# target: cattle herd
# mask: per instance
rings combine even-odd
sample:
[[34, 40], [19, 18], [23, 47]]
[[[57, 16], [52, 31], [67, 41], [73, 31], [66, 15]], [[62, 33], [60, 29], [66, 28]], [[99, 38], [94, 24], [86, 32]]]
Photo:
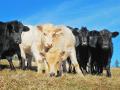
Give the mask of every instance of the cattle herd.
[[[94, 30], [90, 31], [85, 27], [78, 28], [74, 28], [70, 26], [60, 25], [47, 24], [37, 25], [23, 25], [20, 21], [14, 20], [16, 21], [4, 22], [0, 22], [0, 59], [7, 59], [9, 63], [11, 70], [15, 70], [15, 68], [13, 64], [12, 59], [15, 54], [18, 56], [20, 69], [26, 70], [27, 69], [32, 69], [32, 62], [33, 58], [36, 61], [37, 65], [37, 72], [39, 73], [43, 73], [43, 71], [52, 77], [53, 76], [62, 76], [64, 71], [65, 72], [74, 72], [78, 74], [83, 77], [84, 75], [89, 74], [96, 75], [100, 75], [102, 74], [104, 69], [106, 70], [106, 75], [107, 77], [111, 77], [110, 65], [113, 52], [113, 47], [112, 38], [113, 38], [119, 35], [119, 32], [110, 32], [109, 30], [105, 29], [98, 31], [99, 30]], [[2, 68], [0, 64], [0, 66], [0, 71]]]

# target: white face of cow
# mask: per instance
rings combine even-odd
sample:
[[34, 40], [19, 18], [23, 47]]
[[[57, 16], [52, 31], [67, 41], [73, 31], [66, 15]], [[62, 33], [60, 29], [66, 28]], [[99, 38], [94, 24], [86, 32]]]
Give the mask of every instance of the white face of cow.
[[53, 43], [54, 39], [55, 38], [60, 35], [57, 34], [60, 34], [61, 29], [56, 29], [56, 28], [52, 26], [51, 28], [49, 25], [49, 27], [46, 25], [42, 25], [44, 26], [37, 26], [38, 28], [41, 32], [43, 36], [42, 35], [45, 49], [45, 51], [47, 51], [52, 47], [54, 42]]
[[44, 44], [45, 48], [49, 48], [48, 49], [52, 47], [52, 35], [51, 34], [47, 32], [43, 32], [43, 36]]
[[58, 71], [60, 72], [61, 70], [61, 61], [63, 60], [62, 57], [63, 57], [65, 53], [58, 49], [51, 48], [46, 54], [46, 56], [45, 56], [47, 61], [48, 67], [48, 71], [51, 77], [54, 76], [58, 75], [59, 74]]

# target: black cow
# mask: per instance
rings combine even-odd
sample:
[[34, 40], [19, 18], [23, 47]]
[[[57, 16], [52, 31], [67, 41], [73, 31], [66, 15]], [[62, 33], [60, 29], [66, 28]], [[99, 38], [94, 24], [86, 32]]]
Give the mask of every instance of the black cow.
[[27, 31], [30, 29], [26, 26], [25, 26], [20, 22], [16, 20], [14, 21], [9, 22], [3, 23], [5, 22], [0, 22], [0, 59], [7, 59], [10, 65], [11, 70], [15, 70], [15, 68], [12, 62], [12, 58], [14, 54], [17, 54], [19, 59], [20, 59], [20, 62], [22, 66], [22, 61], [20, 49], [19, 45], [21, 42], [21, 35], [23, 31]]
[[88, 64], [88, 69], [89, 73], [93, 74], [97, 73], [96, 67], [97, 69], [96, 61], [99, 57], [98, 56], [98, 52], [97, 54], [98, 50], [97, 45], [99, 35], [99, 31], [93, 30], [94, 31], [89, 31], [89, 41], [88, 39], [89, 45], [89, 52], [90, 56]]
[[104, 67], [106, 70], [107, 76], [110, 77], [111, 77], [110, 67], [111, 59], [113, 52], [113, 47], [112, 38], [113, 38], [119, 35], [119, 33], [117, 32], [110, 32], [109, 30], [105, 29], [101, 31], [100, 30], [97, 44], [98, 52], [97, 50], [98, 55], [97, 53], [98, 56], [97, 61], [97, 72], [100, 74], [102, 74], [103, 70]]
[[79, 40], [79, 44], [76, 48], [77, 55], [78, 61], [78, 62], [83, 73], [84, 74], [88, 73], [87, 72], [87, 67], [86, 69], [89, 58], [89, 52], [88, 41], [89, 35], [89, 31], [86, 27], [82, 27], [79, 31], [79, 35], [78, 36]]
[[89, 51], [88, 44], [89, 30], [85, 27], [81, 27], [80, 31], [78, 28], [73, 28], [69, 26], [70, 27], [67, 27], [71, 29], [73, 34], [74, 34], [76, 41], [76, 54], [79, 65], [81, 70], [82, 70], [83, 74], [86, 74], [87, 73], [86, 66], [87, 68], [87, 64], [89, 57]]

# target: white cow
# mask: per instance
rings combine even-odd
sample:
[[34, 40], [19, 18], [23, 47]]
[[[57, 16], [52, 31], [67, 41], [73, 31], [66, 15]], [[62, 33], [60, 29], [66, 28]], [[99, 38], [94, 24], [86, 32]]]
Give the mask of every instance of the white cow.
[[[75, 68], [76, 72], [82, 75], [83, 76], [78, 64], [76, 57], [75, 46], [75, 42], [76, 44], [75, 38], [71, 30], [65, 26], [55, 26], [51, 24], [46, 24], [43, 26], [39, 26], [42, 31], [47, 30], [48, 30], [49, 34], [48, 32], [49, 35], [52, 39], [51, 38], [52, 42], [52, 48], [54, 48], [54, 47], [62, 51], [65, 51], [66, 55], [64, 56], [68, 55], [67, 56], [66, 58], [63, 59], [67, 59], [67, 57], [71, 57], [70, 58], [72, 63]], [[53, 64], [52, 62], [53, 65], [50, 64], [52, 63], [49, 63], [50, 62], [46, 60], [48, 63], [49, 70], [50, 69], [51, 69], [50, 72], [51, 73], [54, 75], [56, 74], [55, 69], [55, 65], [56, 63]], [[48, 56], [49, 57], [52, 59], [50, 55], [49, 50], [48, 53], [46, 57]], [[57, 57], [56, 54], [57, 53], [54, 53], [55, 57]], [[56, 31], [54, 31], [55, 29], [53, 28], [56, 28]], [[51, 66], [52, 68], [49, 67]], [[51, 55], [53, 55], [52, 53]], [[57, 61], [59, 61], [58, 59]]]
[[[35, 60], [37, 63], [38, 68], [38, 72], [41, 72], [42, 71], [42, 67], [41, 66], [43, 62], [43, 58], [41, 54], [46, 50], [51, 47], [52, 43], [51, 37], [43, 32], [39, 27], [40, 26], [34, 26], [28, 25], [28, 26], [30, 29], [28, 32], [22, 33], [22, 43], [20, 44], [21, 54], [23, 62], [24, 63], [21, 63], [22, 68], [24, 69], [25, 67], [25, 60], [29, 61], [28, 62], [27, 65], [28, 63], [28, 68], [32, 67], [31, 66], [31, 61], [33, 55], [35, 59]], [[46, 33], [48, 32], [44, 30]]]

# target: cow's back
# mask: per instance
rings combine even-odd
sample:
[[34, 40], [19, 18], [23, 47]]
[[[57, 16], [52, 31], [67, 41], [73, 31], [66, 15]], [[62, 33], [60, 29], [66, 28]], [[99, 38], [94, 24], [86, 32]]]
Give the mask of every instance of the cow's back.
[[73, 35], [71, 30], [65, 26], [58, 26], [58, 29], [59, 27], [62, 31], [62, 32], [58, 38], [57, 36], [53, 42], [54, 44], [53, 45], [62, 49], [62, 50], [66, 50], [66, 49], [74, 47], [75, 43], [75, 39], [74, 35]]
[[28, 52], [29, 54], [33, 45], [41, 44], [41, 34], [37, 28], [38, 27], [29, 25], [28, 27], [31, 29], [27, 32], [23, 32], [22, 35], [22, 43], [20, 45], [21, 48], [25, 50], [23, 51], [26, 51], [26, 54]]

